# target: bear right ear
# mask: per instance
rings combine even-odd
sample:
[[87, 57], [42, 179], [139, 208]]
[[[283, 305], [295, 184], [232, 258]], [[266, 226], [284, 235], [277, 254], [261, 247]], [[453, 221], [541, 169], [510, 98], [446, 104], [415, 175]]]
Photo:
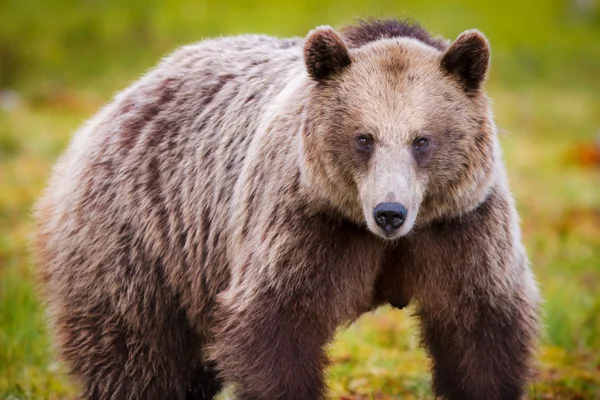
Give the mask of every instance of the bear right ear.
[[322, 26], [313, 30], [307, 35], [304, 47], [304, 57], [306, 68], [310, 77], [317, 81], [323, 81], [336, 74], [345, 68], [349, 66], [351, 62], [348, 50], [343, 40], [337, 32], [332, 28], [328, 26]]
[[458, 38], [453, 42], [443, 55], [441, 63], [443, 69], [456, 77], [467, 91], [475, 91], [479, 89], [486, 76], [489, 65], [490, 55], [490, 47], [488, 41], [482, 33], [476, 30], [469, 30], [460, 34]]

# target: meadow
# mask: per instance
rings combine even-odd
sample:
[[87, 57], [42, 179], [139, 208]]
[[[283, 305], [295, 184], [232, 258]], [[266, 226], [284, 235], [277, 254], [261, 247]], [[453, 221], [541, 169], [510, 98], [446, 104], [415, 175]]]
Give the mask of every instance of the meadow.
[[[474, 1], [358, 1], [308, 0], [303, 2], [253, 1], [130, 0], [126, 1], [6, 0], [0, 3], [0, 399], [75, 399], [76, 387], [55, 355], [34, 278], [35, 269], [28, 248], [32, 228], [31, 207], [39, 195], [58, 155], [64, 150], [74, 130], [120, 90], [178, 46], [211, 36], [253, 32], [284, 36], [303, 36], [316, 25], [327, 24], [338, 27], [362, 16], [411, 17], [433, 32], [453, 39], [464, 29], [477, 28], [486, 34], [492, 44], [492, 72], [486, 87], [492, 100], [511, 183], [521, 217], [524, 240], [544, 298], [544, 335], [538, 357], [539, 371], [529, 389], [530, 399], [600, 399], [600, 5], [594, 0], [563, 1], [547, 0], [490, 2]], [[432, 399], [427, 354], [419, 347], [418, 326], [409, 310], [382, 309], [365, 316], [340, 334], [330, 348], [329, 383], [333, 399]]]

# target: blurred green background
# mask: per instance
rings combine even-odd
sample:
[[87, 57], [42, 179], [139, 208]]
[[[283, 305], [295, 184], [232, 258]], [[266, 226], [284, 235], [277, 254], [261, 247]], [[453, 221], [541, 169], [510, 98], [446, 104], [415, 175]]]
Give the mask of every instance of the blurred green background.
[[[524, 237], [544, 298], [545, 337], [539, 355], [539, 373], [529, 389], [531, 399], [600, 399], [600, 5], [594, 0], [416, 1], [333, 1], [327, 0], [287, 1], [114, 0], [1, 0], [0, 5], [0, 398], [74, 399], [75, 387], [54, 355], [45, 325], [43, 308], [36, 293], [28, 245], [31, 228], [31, 206], [42, 189], [55, 159], [67, 144], [72, 132], [113, 95], [178, 46], [211, 36], [253, 32], [284, 36], [302, 36], [318, 24], [341, 26], [359, 17], [392, 16], [413, 18], [433, 32], [453, 39], [464, 29], [478, 28], [488, 36], [493, 49], [492, 72], [487, 88], [493, 101], [512, 186], [521, 215]], [[333, 398], [352, 399], [431, 398], [428, 360], [418, 344], [417, 326], [407, 311], [383, 309], [364, 317], [339, 335], [331, 350], [330, 384]]]

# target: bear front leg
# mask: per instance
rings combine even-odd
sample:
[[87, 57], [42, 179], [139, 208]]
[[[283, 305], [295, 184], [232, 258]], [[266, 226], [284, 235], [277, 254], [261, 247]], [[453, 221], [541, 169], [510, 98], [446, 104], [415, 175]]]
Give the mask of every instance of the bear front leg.
[[324, 398], [325, 388], [323, 374], [327, 361], [323, 347], [333, 337], [334, 331], [317, 315], [301, 305], [295, 306], [291, 303], [278, 305], [277, 292], [266, 290], [254, 297], [253, 303], [245, 307], [233, 307], [223, 314], [226, 321], [219, 327], [218, 342], [214, 355], [218, 360], [225, 379], [235, 385], [236, 398], [242, 400], [318, 400]]
[[454, 220], [437, 223], [423, 230], [410, 239], [409, 251], [415, 273], [413, 284], [416, 299], [419, 303], [418, 313], [422, 322], [423, 340], [433, 360], [433, 378], [435, 393], [447, 400], [516, 400], [523, 396], [528, 378], [532, 375], [531, 365], [538, 334], [538, 290], [532, 276], [521, 244], [516, 215], [507, 193], [498, 189], [475, 211]]
[[242, 262], [234, 271], [230, 287], [220, 295], [216, 321], [215, 338], [210, 357], [217, 362], [223, 380], [235, 386], [237, 398], [244, 400], [319, 400], [325, 398], [324, 370], [327, 364], [325, 345], [333, 339], [337, 326], [357, 317], [371, 306], [374, 283], [383, 245], [371, 235], [357, 227], [314, 218], [285, 224], [294, 230], [275, 230], [271, 237], [261, 238], [260, 242], [248, 242], [240, 253]]
[[[516, 400], [522, 397], [526, 383], [531, 374], [530, 362], [536, 329], [533, 320], [533, 313], [530, 302], [524, 299], [511, 299], [512, 305], [506, 304], [499, 306], [477, 296], [470, 300], [463, 299], [447, 305], [448, 309], [444, 309], [439, 312], [423, 308], [420, 312], [423, 328], [424, 341], [433, 360], [434, 389], [436, 394], [448, 400]], [[487, 297], [486, 293], [479, 296]]]

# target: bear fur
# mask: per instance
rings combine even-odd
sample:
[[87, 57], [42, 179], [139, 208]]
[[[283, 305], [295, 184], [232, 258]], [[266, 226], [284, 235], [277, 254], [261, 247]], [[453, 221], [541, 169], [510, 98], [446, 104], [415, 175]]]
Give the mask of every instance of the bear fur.
[[[234, 385], [238, 399], [323, 399], [327, 393], [322, 374], [328, 362], [324, 348], [340, 326], [385, 303], [401, 308], [413, 300], [422, 325], [423, 341], [432, 358], [434, 391], [444, 399], [519, 399], [530, 376], [538, 332], [538, 292], [521, 241], [517, 213], [508, 187], [490, 104], [481, 87], [489, 66], [489, 43], [479, 31], [465, 31], [452, 44], [402, 20], [360, 22], [338, 32], [326, 26], [315, 29], [304, 39], [281, 39], [257, 35], [217, 38], [181, 48], [122, 93], [78, 131], [58, 164], [36, 210], [36, 256], [58, 347], [88, 399], [212, 399], [226, 382]], [[402, 205], [403, 217], [383, 226], [374, 210], [381, 204]]]

